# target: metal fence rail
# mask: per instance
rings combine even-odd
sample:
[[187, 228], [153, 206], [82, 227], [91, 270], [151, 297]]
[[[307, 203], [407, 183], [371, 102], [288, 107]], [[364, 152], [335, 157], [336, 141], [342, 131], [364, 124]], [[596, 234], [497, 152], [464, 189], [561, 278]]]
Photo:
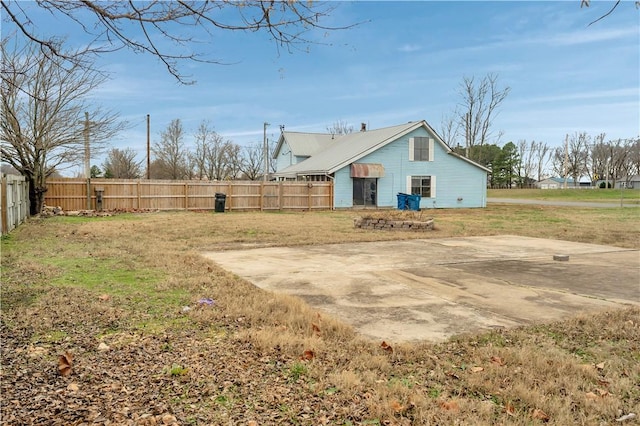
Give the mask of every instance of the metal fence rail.
[[45, 205], [60, 207], [66, 211], [85, 210], [89, 205], [92, 210], [100, 206], [100, 200], [104, 210], [215, 210], [215, 193], [226, 194], [225, 211], [239, 210], [328, 210], [333, 208], [333, 182], [274, 182], [252, 181], [195, 181], [104, 179], [92, 179], [88, 182], [84, 179], [54, 179], [46, 181], [48, 189], [45, 195]]

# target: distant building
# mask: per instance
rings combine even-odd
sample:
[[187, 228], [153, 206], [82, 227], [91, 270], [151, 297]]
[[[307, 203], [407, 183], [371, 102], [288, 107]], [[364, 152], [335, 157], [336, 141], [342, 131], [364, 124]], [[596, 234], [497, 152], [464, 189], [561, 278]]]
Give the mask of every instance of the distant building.
[[[536, 187], [542, 189], [561, 189], [565, 187], [565, 179], [558, 177], [552, 177], [536, 182]], [[580, 184], [575, 182], [572, 178], [567, 178], [566, 183], [567, 181], [567, 188], [576, 188], [580, 186]]]
[[616, 180], [615, 184], [615, 188], [620, 188], [633, 189], [640, 190], [640, 175], [636, 175], [629, 177], [625, 177], [621, 179]]

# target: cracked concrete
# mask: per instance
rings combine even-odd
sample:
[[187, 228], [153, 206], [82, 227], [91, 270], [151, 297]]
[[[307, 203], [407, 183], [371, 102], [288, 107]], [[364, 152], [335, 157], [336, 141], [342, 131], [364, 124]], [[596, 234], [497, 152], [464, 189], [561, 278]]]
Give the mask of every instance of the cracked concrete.
[[[640, 251], [600, 245], [514, 236], [492, 236], [323, 245], [296, 247], [275, 247], [230, 251], [214, 251], [203, 254], [225, 268], [264, 289], [299, 296], [311, 305], [350, 324], [364, 336], [388, 341], [443, 340], [456, 334], [560, 319], [580, 313], [614, 308], [631, 304], [640, 305]], [[554, 261], [553, 256], [559, 254], [570, 255], [569, 262]]]

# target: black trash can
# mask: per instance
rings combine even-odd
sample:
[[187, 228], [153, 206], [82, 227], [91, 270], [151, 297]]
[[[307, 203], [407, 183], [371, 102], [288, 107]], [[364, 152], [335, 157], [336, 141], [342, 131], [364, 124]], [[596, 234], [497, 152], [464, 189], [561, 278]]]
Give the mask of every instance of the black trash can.
[[226, 194], [222, 193], [215, 193], [215, 212], [220, 212], [224, 213], [225, 210]]

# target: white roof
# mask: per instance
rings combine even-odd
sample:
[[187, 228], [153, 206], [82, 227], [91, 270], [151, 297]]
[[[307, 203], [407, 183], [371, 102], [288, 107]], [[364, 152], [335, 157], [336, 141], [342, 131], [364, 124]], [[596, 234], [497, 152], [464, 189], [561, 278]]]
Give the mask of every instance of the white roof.
[[295, 156], [301, 156], [308, 157], [312, 156], [326, 147], [335, 141], [331, 134], [310, 133], [290, 132], [286, 131], [281, 134], [277, 147], [274, 152], [274, 156], [277, 156], [285, 141]]

